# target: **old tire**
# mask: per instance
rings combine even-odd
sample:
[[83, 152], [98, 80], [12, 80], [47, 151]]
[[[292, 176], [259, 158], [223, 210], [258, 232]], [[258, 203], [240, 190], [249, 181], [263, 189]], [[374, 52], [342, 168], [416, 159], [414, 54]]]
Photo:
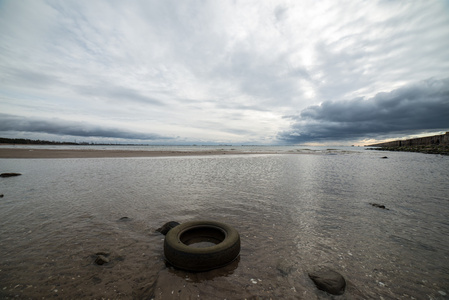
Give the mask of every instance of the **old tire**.
[[[189, 271], [206, 271], [224, 266], [233, 261], [238, 255], [240, 251], [240, 237], [237, 231], [230, 226], [219, 222], [211, 221], [190, 221], [182, 224], [170, 230], [165, 237], [164, 246], [164, 254], [167, 261], [172, 265], [177, 268]], [[206, 243], [206, 247], [197, 247], [194, 245], [200, 245]]]

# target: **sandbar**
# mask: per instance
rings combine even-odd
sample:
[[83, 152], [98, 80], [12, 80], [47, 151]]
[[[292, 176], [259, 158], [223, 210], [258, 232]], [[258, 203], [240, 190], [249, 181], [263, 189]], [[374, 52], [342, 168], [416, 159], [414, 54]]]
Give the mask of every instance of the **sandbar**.
[[0, 148], [0, 158], [5, 158], [16, 159], [23, 158], [27, 159], [50, 158], [105, 158], [128, 157], [160, 157], [183, 156], [205, 156], [214, 155], [259, 154], [271, 154], [276, 152], [247, 152], [223, 150], [197, 151], [154, 151], [132, 150], [108, 150], [86, 149], [46, 149]]

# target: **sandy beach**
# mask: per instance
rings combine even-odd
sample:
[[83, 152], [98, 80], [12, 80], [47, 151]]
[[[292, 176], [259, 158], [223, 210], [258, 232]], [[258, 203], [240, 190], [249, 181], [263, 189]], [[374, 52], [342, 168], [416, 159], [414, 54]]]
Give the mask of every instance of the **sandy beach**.
[[[77, 150], [69, 149], [31, 149], [9, 148], [0, 148], [0, 158], [9, 158], [13, 159], [22, 158], [30, 159], [45, 158], [85, 158], [130, 157], [156, 157], [179, 156], [193, 156], [216, 155], [254, 154], [250, 152], [230, 151], [217, 150], [209, 151], [161, 151], [117, 150], [107, 150], [81, 149]], [[257, 154], [266, 154], [268, 153], [263, 153], [257, 152]]]

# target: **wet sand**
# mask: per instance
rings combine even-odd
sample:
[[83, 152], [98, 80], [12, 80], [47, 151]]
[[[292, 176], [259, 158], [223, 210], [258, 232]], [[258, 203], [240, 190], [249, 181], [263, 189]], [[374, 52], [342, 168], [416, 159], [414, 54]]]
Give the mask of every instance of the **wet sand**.
[[33, 149], [11, 148], [0, 148], [0, 158], [10, 158], [14, 159], [21, 158], [31, 159], [60, 158], [101, 158], [132, 157], [157, 157], [180, 156], [198, 156], [211, 155], [260, 154], [273, 154], [276, 152], [252, 152], [230, 151], [217, 150], [209, 151], [150, 151], [118, 150], [107, 150], [81, 149], [77, 150], [67, 149]]

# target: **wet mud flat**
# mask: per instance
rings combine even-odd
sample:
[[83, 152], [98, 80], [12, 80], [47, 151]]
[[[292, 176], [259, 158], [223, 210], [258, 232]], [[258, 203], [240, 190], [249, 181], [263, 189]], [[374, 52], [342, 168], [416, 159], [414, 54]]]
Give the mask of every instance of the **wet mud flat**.
[[[176, 269], [166, 263], [163, 254], [163, 235], [146, 226], [145, 222], [131, 219], [125, 221], [97, 222], [90, 214], [77, 217], [78, 222], [85, 219], [91, 229], [75, 227], [70, 230], [62, 229], [52, 234], [44, 234], [45, 226], [35, 229], [36, 233], [43, 234], [42, 239], [23, 243], [21, 250], [1, 248], [5, 258], [0, 264], [1, 299], [199, 299], [377, 299], [379, 295], [386, 299], [401, 298], [406, 299], [414, 295], [422, 295], [423, 291], [436, 295], [436, 299], [443, 299], [444, 287], [432, 287], [433, 282], [425, 277], [417, 278], [412, 274], [413, 266], [405, 270], [394, 254], [387, 251], [372, 253], [367, 249], [348, 248], [328, 241], [317, 242], [306, 238], [299, 240], [287, 224], [273, 223], [269, 226], [260, 226], [257, 231], [254, 224], [240, 224], [237, 219], [220, 220], [233, 224], [240, 233], [242, 245], [239, 257], [229, 265], [211, 271], [194, 273]], [[339, 272], [346, 279], [346, 287], [343, 295], [335, 296], [318, 289], [308, 274], [318, 266], [326, 266]], [[31, 228], [20, 233], [24, 241], [33, 233]], [[97, 260], [100, 255], [107, 257], [107, 262], [98, 265]], [[411, 279], [413, 284], [403, 282]], [[377, 208], [380, 213], [386, 212]], [[302, 249], [297, 247], [300, 242]]]
[[[100, 224], [83, 238], [73, 236], [76, 232], [57, 232], [57, 235], [44, 237], [39, 243], [39, 247], [25, 244], [23, 249], [14, 254], [8, 253], [7, 259], [2, 261], [0, 276], [1, 287], [0, 294], [2, 299], [148, 299], [267, 299], [293, 298], [316, 299], [327, 294], [317, 290], [308, 277], [307, 272], [296, 260], [287, 256], [288, 251], [294, 252], [294, 245], [278, 245], [274, 236], [255, 236], [249, 228], [239, 227], [242, 238], [242, 249], [239, 257], [227, 266], [206, 272], [189, 272], [176, 269], [166, 263], [163, 254], [163, 242], [164, 236], [150, 229], [137, 232], [143, 226], [132, 220], [123, 221], [118, 220], [113, 229], [100, 229]], [[348, 299], [362, 299], [361, 293], [349, 282], [346, 294]], [[97, 260], [99, 256], [107, 257], [107, 261], [99, 264]], [[31, 230], [23, 233], [25, 237], [32, 234]]]

